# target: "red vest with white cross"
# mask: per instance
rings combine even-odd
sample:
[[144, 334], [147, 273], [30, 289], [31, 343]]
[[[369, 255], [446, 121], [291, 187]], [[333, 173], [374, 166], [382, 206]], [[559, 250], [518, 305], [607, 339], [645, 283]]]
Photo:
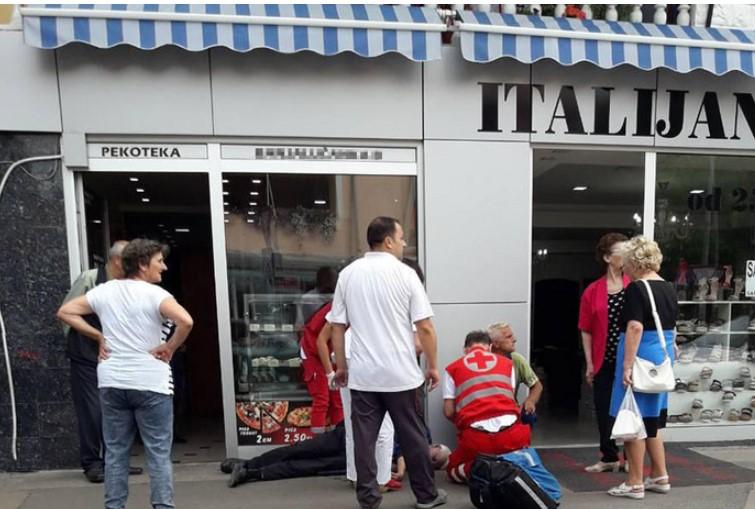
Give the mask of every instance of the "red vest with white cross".
[[514, 389], [512, 383], [513, 364], [510, 359], [488, 351], [479, 346], [473, 346], [469, 352], [449, 365], [446, 370], [453, 380], [456, 388], [455, 399], [455, 414], [454, 419], [457, 429], [463, 429], [476, 422], [507, 414], [520, 415], [519, 407], [515, 399]]

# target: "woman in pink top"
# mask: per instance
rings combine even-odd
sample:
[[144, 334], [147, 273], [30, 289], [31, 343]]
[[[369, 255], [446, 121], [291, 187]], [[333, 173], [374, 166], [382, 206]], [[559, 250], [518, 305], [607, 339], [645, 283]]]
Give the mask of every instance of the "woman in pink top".
[[581, 332], [586, 364], [586, 382], [593, 386], [594, 401], [600, 441], [601, 458], [598, 462], [585, 468], [586, 472], [618, 471], [620, 467], [619, 452], [615, 441], [610, 439], [611, 432], [609, 417], [609, 409], [616, 362], [616, 351], [620, 336], [619, 323], [624, 300], [624, 289], [629, 283], [629, 278], [622, 273], [622, 260], [619, 249], [622, 242], [628, 240], [626, 236], [620, 233], [609, 233], [602, 236], [596, 247], [596, 259], [604, 266], [606, 274], [588, 286], [582, 295], [578, 325]]

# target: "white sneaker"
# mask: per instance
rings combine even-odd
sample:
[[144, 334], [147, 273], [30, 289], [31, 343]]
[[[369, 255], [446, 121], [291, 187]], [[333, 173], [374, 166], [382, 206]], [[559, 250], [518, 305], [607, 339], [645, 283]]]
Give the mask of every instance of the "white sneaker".
[[644, 489], [644, 485], [637, 485], [631, 486], [625, 483], [623, 483], [618, 486], [612, 488], [607, 491], [607, 494], [617, 497], [623, 497], [635, 499], [644, 499], [645, 493]]
[[[651, 491], [657, 493], [666, 494], [670, 492], [671, 486], [669, 480], [668, 475], [655, 478], [646, 477], [644, 481], [644, 489], [647, 491]], [[659, 481], [666, 481], [660, 484]]]
[[588, 466], [584, 468], [585, 471], [590, 473], [613, 472], [618, 472], [620, 469], [620, 461], [612, 462], [607, 462], [599, 461], [592, 465]]

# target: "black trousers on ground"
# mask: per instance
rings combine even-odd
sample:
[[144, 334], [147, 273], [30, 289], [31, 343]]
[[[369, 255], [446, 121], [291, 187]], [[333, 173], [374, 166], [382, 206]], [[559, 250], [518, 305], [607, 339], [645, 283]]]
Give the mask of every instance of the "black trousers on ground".
[[619, 450], [615, 441], [610, 439], [613, 420], [609, 416], [612, 388], [615, 375], [615, 365], [611, 364], [609, 365], [603, 364], [594, 378], [593, 385], [593, 392], [596, 416], [600, 438], [601, 461], [606, 462], [614, 462], [619, 460]]
[[353, 430], [355, 457], [355, 465], [357, 473], [357, 498], [361, 508], [373, 508], [378, 506], [382, 499], [376, 478], [377, 470], [375, 455], [375, 447], [380, 427], [386, 411], [391, 417], [406, 463], [412, 490], [418, 502], [425, 503], [432, 501], [438, 496], [434, 481], [434, 473], [431, 465], [425, 427], [417, 407], [417, 395], [416, 388], [400, 392], [371, 392], [351, 390], [351, 418]]
[[71, 377], [72, 395], [78, 422], [78, 431], [80, 447], [80, 461], [82, 468], [86, 471], [92, 468], [102, 468], [104, 464], [104, 445], [102, 439], [102, 418], [99, 395], [97, 384], [97, 368], [96, 364], [71, 360]]
[[332, 431], [316, 435], [311, 439], [275, 449], [244, 462], [248, 475], [247, 480], [273, 480], [322, 475], [344, 475], [346, 468], [345, 439], [345, 431], [342, 423]]

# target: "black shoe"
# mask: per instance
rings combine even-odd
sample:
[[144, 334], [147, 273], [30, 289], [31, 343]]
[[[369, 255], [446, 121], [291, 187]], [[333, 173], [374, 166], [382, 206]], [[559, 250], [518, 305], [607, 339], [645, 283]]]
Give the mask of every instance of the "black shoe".
[[104, 473], [102, 467], [92, 467], [84, 472], [85, 477], [87, 478], [89, 482], [94, 483], [103, 483], [105, 478]]
[[129, 475], [142, 475], [143, 473], [143, 468], [139, 467], [130, 466], [129, 469]]
[[239, 463], [243, 463], [243, 460], [239, 458], [228, 458], [220, 463], [220, 468], [221, 472], [227, 474], [231, 473], [235, 464]]
[[228, 486], [232, 488], [247, 481], [247, 471], [243, 464], [244, 463], [237, 463], [233, 465], [233, 466], [228, 483]]

